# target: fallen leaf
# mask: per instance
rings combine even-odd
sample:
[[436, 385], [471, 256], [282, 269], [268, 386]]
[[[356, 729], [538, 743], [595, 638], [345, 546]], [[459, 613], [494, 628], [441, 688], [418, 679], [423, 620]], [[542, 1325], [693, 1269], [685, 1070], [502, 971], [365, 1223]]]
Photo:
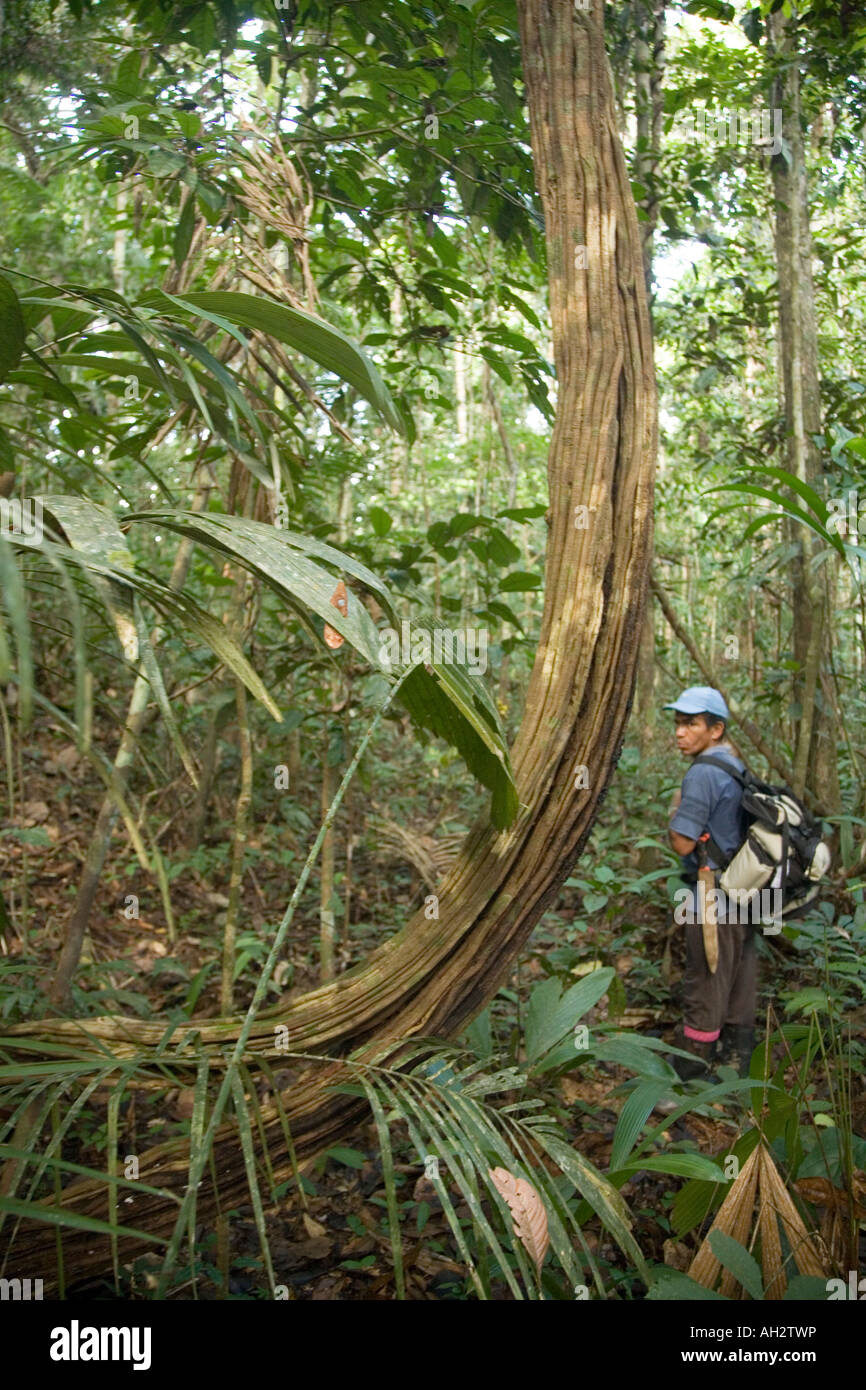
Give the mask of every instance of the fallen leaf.
[[460, 1275], [466, 1274], [463, 1266], [446, 1257], [427, 1250], [421, 1249], [414, 1260], [414, 1265], [425, 1274], [432, 1276], [444, 1272]]
[[412, 1200], [415, 1202], [426, 1202], [431, 1205], [439, 1202], [438, 1194], [432, 1181], [422, 1174], [417, 1180], [413, 1189]]
[[324, 1237], [320, 1237], [294, 1243], [287, 1248], [283, 1258], [287, 1267], [294, 1268], [307, 1263], [317, 1262], [330, 1256], [333, 1250], [333, 1241]]
[[72, 772], [80, 761], [80, 756], [74, 744], [68, 744], [51, 757], [45, 759], [43, 766], [46, 773], [55, 774], [62, 772], [68, 774]]
[[549, 1244], [548, 1225], [546, 1211], [542, 1200], [535, 1188], [525, 1179], [516, 1177], [504, 1168], [499, 1167], [488, 1171], [488, 1175], [499, 1193], [507, 1203], [511, 1211], [515, 1232], [534, 1261], [539, 1272]]
[[136, 953], [150, 954], [155, 956], [164, 957], [168, 954], [167, 946], [162, 942], [157, 939], [144, 937], [136, 942], [134, 949]]
[[277, 988], [281, 988], [286, 977], [292, 971], [292, 966], [290, 962], [286, 960], [282, 960], [277, 965], [273, 973], [273, 981]]
[[663, 1242], [663, 1261], [666, 1266], [682, 1272], [686, 1272], [691, 1261], [691, 1252], [686, 1244], [670, 1238]]
[[306, 1213], [303, 1213], [303, 1223], [308, 1236], [312, 1238], [322, 1237], [327, 1235], [327, 1228]]
[[604, 962], [600, 960], [596, 959], [579, 963], [572, 968], [570, 973], [578, 977], [583, 977], [603, 967]]
[[195, 1098], [195, 1090], [191, 1088], [183, 1088], [178, 1091], [174, 1104], [174, 1115], [178, 1118], [190, 1118], [193, 1114]]
[[[849, 1195], [844, 1189], [835, 1188], [827, 1178], [817, 1176], [800, 1179], [792, 1184], [795, 1191], [804, 1199], [814, 1205], [834, 1209], [845, 1215], [848, 1211]], [[859, 1218], [866, 1217], [866, 1213], [857, 1199], [859, 1195], [857, 1191], [858, 1185], [855, 1181], [855, 1210]]]

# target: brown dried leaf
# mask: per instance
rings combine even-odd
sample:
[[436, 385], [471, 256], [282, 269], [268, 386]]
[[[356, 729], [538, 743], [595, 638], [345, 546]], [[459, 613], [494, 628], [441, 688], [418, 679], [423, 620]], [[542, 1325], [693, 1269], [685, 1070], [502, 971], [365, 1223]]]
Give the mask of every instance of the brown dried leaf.
[[[721, 1267], [710, 1246], [710, 1238], [714, 1230], [721, 1230], [731, 1236], [747, 1249], [751, 1247], [750, 1235], [757, 1226], [761, 1236], [763, 1278], [767, 1301], [782, 1298], [788, 1283], [782, 1257], [779, 1224], [783, 1229], [799, 1273], [824, 1277], [831, 1271], [826, 1268], [798, 1213], [770, 1154], [763, 1144], [758, 1144], [732, 1184], [706, 1237], [688, 1270], [689, 1275], [707, 1288], [714, 1287], [721, 1271], [719, 1290], [726, 1298], [736, 1297], [740, 1286], [732, 1272]], [[757, 1224], [754, 1219], [756, 1198], [758, 1203]]]
[[[791, 1184], [799, 1196], [813, 1205], [831, 1208], [847, 1215], [849, 1203], [849, 1193], [845, 1190], [834, 1187], [826, 1178], [816, 1176], [801, 1179]], [[855, 1211], [860, 1219], [866, 1218], [866, 1212], [859, 1199], [863, 1192], [863, 1181], [859, 1182], [855, 1173], [853, 1183], [855, 1198]]]
[[[783, 1299], [787, 1286], [787, 1278], [783, 1262], [781, 1241], [775, 1213], [769, 1201], [762, 1200], [760, 1204], [759, 1223], [761, 1242], [761, 1260], [765, 1291], [765, 1301], [776, 1301]], [[761, 1162], [763, 1175], [764, 1156], [762, 1152]]]
[[[344, 616], [348, 616], [348, 609], [347, 591], [344, 582], [340, 579], [329, 602]], [[324, 628], [324, 641], [330, 648], [335, 650], [341, 646], [345, 640], [343, 636], [334, 630], [330, 625], [326, 624]]]
[[549, 1242], [547, 1214], [543, 1202], [535, 1188], [525, 1179], [516, 1177], [504, 1168], [499, 1167], [488, 1171], [488, 1175], [499, 1193], [507, 1203], [511, 1211], [515, 1233], [521, 1241], [534, 1262], [539, 1273]]
[[439, 1201], [438, 1195], [435, 1187], [431, 1180], [422, 1174], [417, 1180], [413, 1189], [413, 1195], [412, 1200], [415, 1202], [427, 1202], [428, 1205], [435, 1206]]
[[691, 1253], [687, 1245], [672, 1238], [664, 1240], [663, 1247], [663, 1261], [666, 1266], [685, 1273], [688, 1269], [691, 1258]]
[[333, 1240], [323, 1237], [319, 1237], [293, 1243], [286, 1247], [282, 1257], [286, 1267], [292, 1269], [329, 1258], [333, 1252], [334, 1246]]
[[762, 1201], [770, 1203], [783, 1228], [800, 1274], [826, 1278], [832, 1272], [825, 1265], [820, 1253], [812, 1241], [769, 1152], [763, 1148], [762, 1157], [761, 1190]]
[[738, 1240], [743, 1244], [747, 1244], [749, 1227], [754, 1209], [759, 1167], [758, 1147], [748, 1158], [730, 1187], [711, 1227], [688, 1271], [690, 1277], [707, 1288], [713, 1289], [721, 1268], [721, 1263], [713, 1253], [709, 1238], [713, 1230], [720, 1230]]
[[191, 1088], [183, 1088], [178, 1091], [174, 1104], [174, 1113], [177, 1118], [189, 1118], [193, 1115], [195, 1100], [195, 1090]]
[[834, 1188], [828, 1179], [816, 1176], [800, 1179], [792, 1184], [796, 1192], [805, 1200], [816, 1206], [823, 1206], [834, 1207], [838, 1205], [847, 1206], [847, 1193]]

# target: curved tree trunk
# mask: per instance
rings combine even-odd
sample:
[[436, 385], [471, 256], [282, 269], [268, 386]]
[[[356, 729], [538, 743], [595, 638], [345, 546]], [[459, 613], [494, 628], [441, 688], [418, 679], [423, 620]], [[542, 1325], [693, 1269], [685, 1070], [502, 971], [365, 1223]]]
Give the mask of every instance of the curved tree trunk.
[[[439, 919], [427, 920], [421, 911], [365, 963], [312, 993], [260, 1015], [252, 1031], [253, 1046], [273, 1057], [274, 1022], [288, 1024], [292, 1051], [321, 1051], [420, 1035], [455, 1035], [491, 1000], [581, 852], [618, 758], [630, 706], [648, 583], [656, 438], [655, 386], [639, 227], [617, 129], [602, 26], [603, 0], [583, 14], [570, 0], [520, 0], [520, 23], [537, 183], [546, 222], [551, 319], [559, 395], [548, 466], [550, 504], [544, 616], [523, 722], [512, 756], [522, 808], [512, 829], [498, 834], [483, 817], [474, 827], [439, 892]], [[342, 1136], [364, 1108], [356, 1098], [326, 1093], [340, 1064], [311, 1075], [283, 1096], [299, 1160]], [[160, 1145], [139, 1159], [142, 1180], [179, 1191], [187, 1180], [188, 1145], [181, 1141]], [[217, 1133], [215, 1165], [223, 1209], [244, 1192], [246, 1181], [235, 1132], [228, 1124]], [[108, 1241], [89, 1233], [64, 1233], [66, 1276], [106, 1264]], [[54, 1230], [30, 1223], [15, 1246], [14, 1263], [42, 1271], [53, 1265]], [[177, 1206], [143, 1193], [124, 1211], [125, 1220], [158, 1235], [172, 1229]], [[262, 1108], [276, 1180], [291, 1172], [277, 1110]], [[63, 1202], [104, 1218], [105, 1188], [85, 1182], [66, 1189]], [[165, 1025], [124, 1020], [123, 1037], [157, 1046]], [[193, 1025], [205, 1041], [237, 1037], [240, 1019]], [[70, 1037], [80, 1040], [82, 1031], [119, 1038], [116, 1021], [70, 1023]], [[207, 1176], [199, 1193], [199, 1221], [215, 1210], [213, 1189]], [[52, 1020], [52, 1039], [64, 1036], [64, 1023]], [[140, 1246], [120, 1240], [121, 1255]], [[18, 1031], [38, 1031], [41, 1025], [20, 1025]]]

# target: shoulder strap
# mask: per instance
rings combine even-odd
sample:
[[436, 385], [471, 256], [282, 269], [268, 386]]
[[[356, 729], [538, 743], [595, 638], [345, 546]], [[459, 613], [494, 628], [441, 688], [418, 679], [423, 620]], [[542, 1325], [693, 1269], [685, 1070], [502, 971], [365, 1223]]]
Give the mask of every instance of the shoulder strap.
[[[721, 770], [739, 783], [743, 789], [747, 786], [747, 776], [741, 773], [725, 760], [719, 759], [711, 755], [701, 754], [694, 759], [691, 765], [702, 764], [713, 766]], [[711, 837], [705, 843], [708, 852], [717, 863], [720, 870], [724, 869], [730, 861], [732, 856], [725, 854]]]
[[713, 766], [722, 771], [739, 783], [741, 787], [745, 787], [748, 781], [747, 774], [742, 773], [726, 761], [707, 754], [702, 754], [694, 758], [691, 765], [704, 764]]

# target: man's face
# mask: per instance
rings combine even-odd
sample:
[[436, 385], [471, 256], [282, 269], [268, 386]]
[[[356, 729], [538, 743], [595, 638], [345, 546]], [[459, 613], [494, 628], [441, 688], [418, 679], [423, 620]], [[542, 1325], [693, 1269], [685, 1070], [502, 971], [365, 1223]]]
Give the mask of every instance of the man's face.
[[724, 726], [720, 721], [708, 727], [703, 715], [699, 714], [692, 715], [675, 713], [675, 735], [678, 749], [684, 756], [695, 757], [717, 744], [722, 736]]

